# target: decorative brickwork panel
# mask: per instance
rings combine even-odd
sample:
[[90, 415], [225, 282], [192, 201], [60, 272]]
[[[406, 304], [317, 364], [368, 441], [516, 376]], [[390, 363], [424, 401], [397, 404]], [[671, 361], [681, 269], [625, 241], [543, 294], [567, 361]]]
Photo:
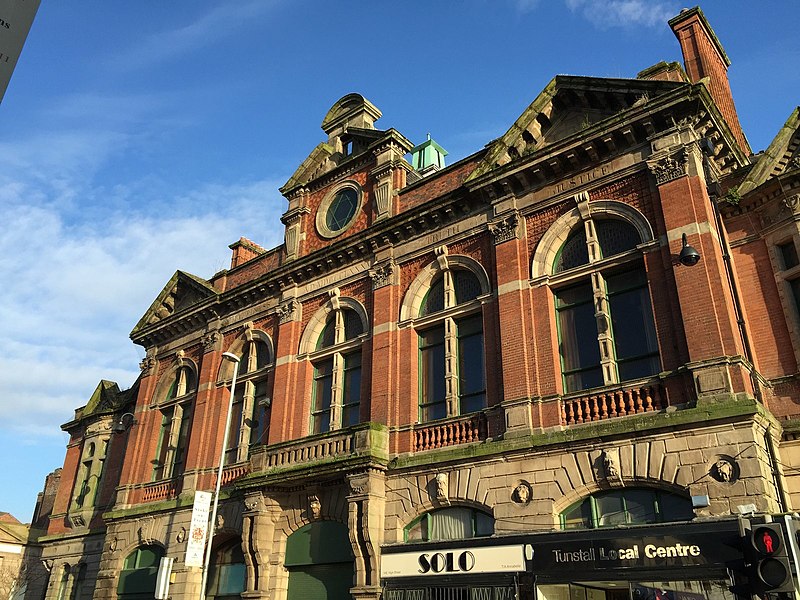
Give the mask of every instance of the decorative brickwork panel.
[[615, 181], [605, 186], [590, 191], [590, 201], [604, 199], [618, 200], [632, 206], [644, 214], [654, 230], [656, 237], [661, 229], [660, 220], [656, 222], [653, 199], [653, 191], [647, 174], [642, 172], [620, 180]]
[[304, 230], [305, 234], [305, 241], [301, 242], [301, 255], [307, 255], [330, 245], [331, 239], [320, 236], [316, 229], [315, 222], [317, 212], [325, 199], [334, 187], [344, 180], [353, 181], [359, 184], [362, 189], [359, 212], [352, 225], [339, 235], [335, 237], [337, 241], [351, 236], [366, 229], [373, 222], [373, 183], [369, 178], [366, 170], [343, 176], [330, 186], [315, 191], [308, 196], [308, 207], [311, 212], [306, 218]]
[[482, 155], [477, 155], [473, 160], [466, 162], [459, 166], [440, 175], [436, 174], [426, 177], [424, 185], [420, 185], [400, 194], [398, 208], [400, 213], [422, 204], [430, 202], [432, 198], [437, 198], [458, 188], [479, 164]]
[[526, 217], [525, 222], [525, 226], [527, 230], [528, 250], [530, 256], [533, 256], [536, 248], [541, 238], [559, 217], [575, 207], [575, 202], [571, 200], [535, 213]]
[[252, 281], [275, 270], [283, 263], [284, 257], [283, 247], [282, 246], [273, 250], [266, 254], [246, 263], [235, 269], [228, 272], [226, 280], [226, 290], [230, 290]]

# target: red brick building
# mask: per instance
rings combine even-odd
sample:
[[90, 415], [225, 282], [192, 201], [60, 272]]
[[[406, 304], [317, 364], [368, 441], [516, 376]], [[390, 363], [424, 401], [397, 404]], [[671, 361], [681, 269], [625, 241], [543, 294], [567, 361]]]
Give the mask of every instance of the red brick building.
[[[381, 111], [358, 93], [337, 100], [321, 123], [325, 136], [281, 189], [287, 200], [284, 245], [268, 251], [243, 238], [232, 245], [232, 266], [207, 280], [178, 270], [136, 326], [130, 338], [146, 349], [141, 376], [130, 391], [105, 381], [65, 429], [71, 437], [43, 548], [52, 570], [46, 599], [151, 597], [159, 557], [173, 557], [172, 598], [198, 597], [202, 569], [185, 565], [194, 492], [213, 490], [220, 452], [225, 461], [207, 594], [216, 598], [385, 598], [393, 600], [532, 597], [618, 599], [656, 594], [728, 598], [727, 570], [741, 553], [725, 545], [739, 537], [735, 514], [782, 514], [798, 508], [798, 358], [800, 354], [800, 271], [798, 225], [800, 178], [800, 120], [796, 109], [767, 151], [754, 157], [737, 118], [726, 74], [729, 59], [701, 11], [693, 8], [670, 20], [686, 64], [660, 63], [629, 79], [556, 76], [501, 138], [455, 164], [444, 166], [444, 151], [433, 139], [416, 146], [396, 130], [375, 127]], [[235, 363], [222, 355], [235, 355], [239, 364], [227, 444], [225, 425]]]

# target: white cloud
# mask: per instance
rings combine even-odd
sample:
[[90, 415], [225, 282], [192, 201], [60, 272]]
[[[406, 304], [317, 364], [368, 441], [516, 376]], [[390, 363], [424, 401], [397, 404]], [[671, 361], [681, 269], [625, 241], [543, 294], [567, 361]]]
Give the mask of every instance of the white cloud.
[[[269, 248], [283, 241], [279, 220], [286, 203], [276, 190], [283, 181], [263, 180], [240, 182], [199, 181], [190, 189], [176, 189], [176, 184], [151, 174], [130, 181], [105, 181], [97, 174], [118, 164], [114, 160], [123, 153], [136, 152], [144, 141], [136, 123], [145, 117], [157, 123], [162, 105], [156, 101], [145, 107], [135, 98], [84, 95], [60, 104], [52, 126], [13, 140], [0, 141], [0, 205], [4, 206], [0, 250], [0, 348], [0, 431], [27, 439], [35, 435], [60, 436], [59, 425], [71, 418], [73, 410], [86, 402], [101, 378], [116, 380], [124, 389], [135, 380], [142, 351], [131, 343], [127, 335], [177, 268], [206, 278], [229, 265], [229, 244], [243, 235]], [[104, 107], [116, 107], [117, 115], [98, 122], [90, 116], [95, 112], [113, 113]]]
[[[195, 203], [196, 213], [125, 217], [121, 214], [110, 215], [106, 220], [70, 228], [54, 206], [30, 206], [22, 198], [7, 207], [4, 232], [0, 239], [0, 280], [14, 283], [0, 288], [0, 346], [5, 350], [0, 356], [0, 428], [24, 433], [32, 422], [56, 435], [60, 424], [70, 418], [72, 410], [85, 403], [101, 378], [117, 380], [124, 389], [136, 378], [139, 351], [126, 336], [178, 267], [207, 278], [230, 262], [227, 245], [246, 233], [269, 247], [280, 243], [280, 231], [258, 236], [241, 228], [249, 222], [277, 223], [283, 204], [275, 191], [277, 182], [261, 181], [244, 185], [207, 184], [185, 194]], [[227, 203], [229, 210], [218, 213], [207, 208]]]
[[565, 0], [566, 4], [571, 11], [580, 13], [596, 26], [601, 28], [616, 27], [634, 27], [638, 26], [651, 27], [662, 27], [671, 18], [677, 14], [677, 7], [675, 3], [656, 0]]
[[515, 0], [516, 9], [520, 12], [530, 12], [536, 9], [539, 3], [539, 0]]
[[141, 40], [127, 52], [112, 58], [111, 62], [114, 69], [132, 69], [144, 67], [150, 64], [178, 57], [227, 37], [243, 26], [253, 22], [257, 18], [277, 3], [261, 0], [227, 2], [214, 8], [186, 25], [171, 30], [161, 31]]

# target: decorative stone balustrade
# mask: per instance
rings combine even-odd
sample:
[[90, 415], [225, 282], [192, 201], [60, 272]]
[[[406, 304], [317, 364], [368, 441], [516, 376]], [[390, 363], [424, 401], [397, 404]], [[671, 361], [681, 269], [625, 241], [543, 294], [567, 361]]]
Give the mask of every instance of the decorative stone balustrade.
[[250, 472], [249, 463], [241, 463], [243, 464], [238, 464], [226, 466], [223, 471], [221, 483], [221, 486], [225, 486]]
[[590, 422], [648, 412], [659, 411], [666, 405], [663, 387], [657, 383], [633, 387], [603, 391], [582, 396], [561, 399], [561, 421], [563, 425], [570, 425]]
[[326, 433], [296, 440], [256, 448], [251, 455], [249, 473], [255, 474], [264, 471], [367, 456], [373, 456], [388, 460], [388, 432], [385, 427], [372, 424], [363, 424], [357, 427]]
[[175, 497], [179, 491], [179, 480], [169, 480], [154, 482], [146, 484], [139, 490], [142, 502], [151, 502], [163, 500]]
[[416, 452], [486, 440], [487, 435], [487, 426], [485, 413], [476, 413], [467, 416], [425, 424], [415, 425], [412, 451]]

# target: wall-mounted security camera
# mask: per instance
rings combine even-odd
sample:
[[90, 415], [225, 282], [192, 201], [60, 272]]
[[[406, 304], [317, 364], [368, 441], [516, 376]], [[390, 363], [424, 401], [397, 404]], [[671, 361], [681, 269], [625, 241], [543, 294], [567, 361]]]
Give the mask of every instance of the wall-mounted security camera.
[[697, 264], [701, 257], [700, 253], [692, 246], [688, 244], [686, 234], [682, 233], [682, 247], [678, 257], [680, 263], [685, 266], [693, 266]]

